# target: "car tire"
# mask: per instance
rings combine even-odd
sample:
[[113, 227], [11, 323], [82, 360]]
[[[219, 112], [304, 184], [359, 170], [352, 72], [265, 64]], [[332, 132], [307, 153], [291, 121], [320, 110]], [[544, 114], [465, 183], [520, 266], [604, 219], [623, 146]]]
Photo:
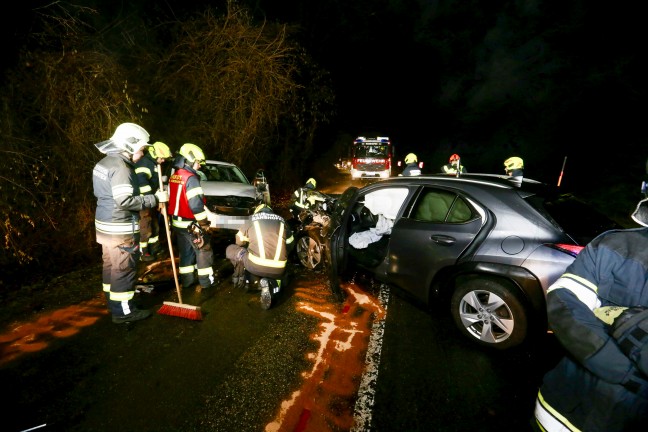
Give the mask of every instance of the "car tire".
[[321, 265], [323, 257], [323, 250], [322, 243], [313, 234], [309, 233], [299, 238], [296, 245], [296, 252], [299, 262], [306, 268], [313, 270], [318, 269]]
[[502, 350], [508, 349], [520, 344], [526, 339], [528, 331], [528, 315], [523, 303], [513, 291], [502, 283], [494, 280], [481, 278], [467, 280], [456, 287], [451, 299], [451, 313], [456, 325], [463, 334], [480, 345]]

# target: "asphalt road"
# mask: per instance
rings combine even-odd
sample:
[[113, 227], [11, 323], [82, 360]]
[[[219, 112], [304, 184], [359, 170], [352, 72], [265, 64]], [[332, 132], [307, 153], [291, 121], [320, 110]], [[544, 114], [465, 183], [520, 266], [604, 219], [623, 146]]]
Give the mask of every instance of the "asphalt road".
[[[3, 352], [0, 369], [2, 430], [10, 432], [32, 429], [47, 431], [344, 431], [409, 431], [526, 430], [539, 380], [558, 353], [550, 337], [530, 347], [503, 353], [480, 349], [462, 338], [446, 315], [423, 310], [363, 278], [342, 284], [348, 296], [344, 303], [334, 303], [323, 274], [300, 269], [276, 306], [266, 311], [261, 309], [257, 294], [234, 290], [227, 275], [214, 293], [183, 292], [184, 303], [202, 306], [202, 322], [158, 314], [128, 327], [112, 324], [101, 298], [66, 308], [9, 329], [0, 336]], [[151, 293], [138, 294], [145, 305], [156, 308], [166, 299], [174, 301], [173, 288], [159, 283]]]
[[[462, 338], [445, 312], [424, 310], [361, 275], [342, 283], [347, 299], [342, 303], [334, 301], [325, 274], [296, 267], [291, 281], [271, 310], [262, 310], [258, 294], [234, 289], [229, 279], [230, 268], [219, 251], [216, 266], [221, 282], [217, 288], [199, 293], [190, 289], [183, 292], [183, 302], [201, 307], [202, 321], [157, 314], [133, 325], [114, 325], [109, 318], [102, 293], [94, 299], [38, 315], [33, 321], [17, 323], [0, 330], [0, 411], [2, 431], [14, 432], [30, 430], [53, 431], [318, 431], [474, 431], [527, 430], [540, 377], [557, 361], [560, 350], [551, 336], [506, 353], [483, 349]], [[177, 301], [169, 260], [141, 267], [141, 283], [155, 285], [152, 291], [137, 294], [143, 304], [157, 311], [164, 300]]]

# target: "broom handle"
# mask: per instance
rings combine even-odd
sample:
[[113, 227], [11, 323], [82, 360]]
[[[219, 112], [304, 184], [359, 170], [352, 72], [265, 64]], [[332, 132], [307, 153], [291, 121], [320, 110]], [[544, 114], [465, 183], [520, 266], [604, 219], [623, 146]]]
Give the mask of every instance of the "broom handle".
[[[169, 226], [169, 220], [166, 207], [166, 203], [161, 203], [163, 204], [161, 209], [164, 219], [167, 238], [173, 272], [174, 280], [179, 302], [181, 304], [183, 303], [178, 278], [175, 260], [173, 250], [172, 243], [171, 234]], [[162, 168], [158, 162], [157, 167], [158, 172], [159, 186], [160, 190], [164, 190], [162, 176], [161, 172]]]

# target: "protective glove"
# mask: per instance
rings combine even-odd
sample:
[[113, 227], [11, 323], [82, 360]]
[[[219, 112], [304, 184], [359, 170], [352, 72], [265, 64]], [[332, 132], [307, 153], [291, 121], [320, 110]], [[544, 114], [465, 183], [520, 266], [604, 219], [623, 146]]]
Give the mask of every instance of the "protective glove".
[[162, 190], [158, 190], [155, 194], [156, 197], [158, 201], [158, 203], [167, 203], [169, 200], [169, 196], [167, 191]]

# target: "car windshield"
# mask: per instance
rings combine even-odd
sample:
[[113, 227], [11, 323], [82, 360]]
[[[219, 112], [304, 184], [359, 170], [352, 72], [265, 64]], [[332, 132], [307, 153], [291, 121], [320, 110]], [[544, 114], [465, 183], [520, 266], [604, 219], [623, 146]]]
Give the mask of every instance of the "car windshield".
[[619, 224], [605, 216], [590, 205], [571, 194], [562, 194], [543, 198], [537, 195], [531, 196], [526, 199], [532, 206], [565, 232], [580, 245], [585, 245], [600, 233], [609, 230], [622, 228]]
[[383, 157], [387, 156], [388, 150], [388, 145], [358, 145], [355, 150], [355, 157]]
[[211, 164], [207, 164], [200, 169], [206, 175], [206, 181], [229, 182], [249, 184], [248, 180], [241, 170], [237, 167], [232, 165], [221, 165]]

